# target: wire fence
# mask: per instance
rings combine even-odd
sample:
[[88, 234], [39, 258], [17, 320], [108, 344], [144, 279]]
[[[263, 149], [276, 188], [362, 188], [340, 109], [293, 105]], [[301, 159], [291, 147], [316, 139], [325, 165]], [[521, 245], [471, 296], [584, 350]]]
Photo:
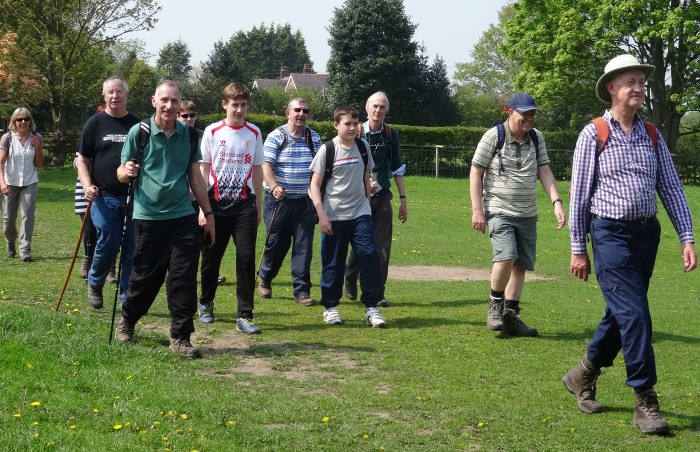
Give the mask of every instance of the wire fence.
[[[446, 146], [436, 145], [430, 146], [405, 144], [401, 143], [401, 150], [402, 158], [407, 167], [406, 175], [416, 175], [440, 178], [468, 178], [472, 159], [475, 147], [459, 146]], [[700, 185], [700, 156], [689, 155], [673, 156], [675, 165], [683, 185]], [[573, 158], [573, 150], [559, 149], [546, 149], [550, 160], [550, 167], [557, 180], [569, 180], [571, 176], [571, 170]]]

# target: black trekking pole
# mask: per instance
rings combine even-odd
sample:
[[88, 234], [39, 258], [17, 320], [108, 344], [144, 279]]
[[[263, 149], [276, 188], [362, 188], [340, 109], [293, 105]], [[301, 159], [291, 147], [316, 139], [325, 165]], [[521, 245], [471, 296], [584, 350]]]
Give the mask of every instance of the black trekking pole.
[[[134, 187], [134, 179], [130, 179], [127, 188], [127, 194], [124, 207], [124, 219], [122, 225], [122, 235], [120, 249], [120, 255], [117, 273], [117, 280], [113, 305], [109, 338], [109, 344], [111, 345], [114, 329], [117, 301], [121, 284], [121, 276], [123, 264], [123, 253], [127, 238], [127, 226], [129, 213], [129, 209], [131, 206]], [[137, 163], [137, 159], [132, 159], [132, 163]]]
[[266, 234], [263, 251], [260, 260], [257, 272], [256, 273], [255, 285], [257, 286], [258, 282], [259, 273], [261, 269], [264, 259], [268, 245], [269, 238], [271, 229], [272, 229], [279, 204], [280, 200], [276, 200], [269, 226], [267, 229]]

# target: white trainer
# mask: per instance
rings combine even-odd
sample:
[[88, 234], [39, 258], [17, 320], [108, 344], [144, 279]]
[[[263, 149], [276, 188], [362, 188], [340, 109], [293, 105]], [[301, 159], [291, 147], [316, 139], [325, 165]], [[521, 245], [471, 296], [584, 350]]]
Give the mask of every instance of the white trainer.
[[365, 316], [367, 324], [368, 324], [375, 328], [380, 328], [385, 326], [386, 322], [380, 312], [375, 308], [368, 308], [366, 311]]
[[325, 323], [331, 325], [339, 325], [343, 323], [338, 311], [337, 307], [331, 307], [323, 311], [323, 318]]

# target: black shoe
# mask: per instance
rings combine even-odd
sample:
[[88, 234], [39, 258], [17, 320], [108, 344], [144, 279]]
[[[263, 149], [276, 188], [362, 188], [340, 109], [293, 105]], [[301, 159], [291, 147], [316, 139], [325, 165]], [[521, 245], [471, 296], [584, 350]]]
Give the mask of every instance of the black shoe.
[[95, 309], [101, 309], [103, 306], [103, 299], [102, 288], [93, 287], [88, 284], [88, 303]]
[[350, 283], [350, 282], [346, 280], [344, 286], [344, 296], [350, 300], [356, 300], [358, 295], [357, 290], [357, 283]]
[[217, 278], [217, 284], [220, 285], [226, 282], [226, 277], [222, 275], [219, 275]]
[[503, 313], [502, 334], [509, 336], [534, 337], [539, 333], [535, 328], [528, 327], [521, 319], [519, 313], [519, 309], [515, 310], [513, 309], [505, 308]]

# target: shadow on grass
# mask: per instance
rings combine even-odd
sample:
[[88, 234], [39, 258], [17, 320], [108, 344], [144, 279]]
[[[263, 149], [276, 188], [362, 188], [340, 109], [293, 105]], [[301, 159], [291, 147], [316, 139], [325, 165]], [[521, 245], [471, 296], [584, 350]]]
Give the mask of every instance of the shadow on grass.
[[448, 307], [452, 307], [457, 308], [467, 306], [482, 306], [487, 307], [487, 299], [486, 297], [482, 299], [468, 299], [470, 300], [460, 299], [454, 300], [434, 301], [426, 304], [433, 306], [444, 308]]

